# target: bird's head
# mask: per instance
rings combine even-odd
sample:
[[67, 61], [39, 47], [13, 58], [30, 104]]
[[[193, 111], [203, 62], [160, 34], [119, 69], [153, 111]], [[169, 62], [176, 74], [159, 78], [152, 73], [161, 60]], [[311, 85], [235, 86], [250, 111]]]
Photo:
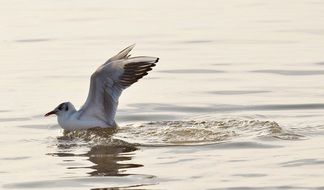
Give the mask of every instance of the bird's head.
[[55, 109], [49, 112], [44, 115], [46, 117], [54, 114], [58, 116], [63, 116], [71, 113], [76, 111], [75, 107], [69, 102], [65, 102], [60, 104], [55, 108]]

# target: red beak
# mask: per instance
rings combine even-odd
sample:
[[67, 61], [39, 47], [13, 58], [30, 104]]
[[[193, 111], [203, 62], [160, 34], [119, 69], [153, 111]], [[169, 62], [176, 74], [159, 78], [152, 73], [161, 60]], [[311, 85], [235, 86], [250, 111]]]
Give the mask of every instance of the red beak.
[[54, 109], [53, 111], [51, 111], [45, 114], [44, 116], [46, 117], [57, 113], [56, 112]]

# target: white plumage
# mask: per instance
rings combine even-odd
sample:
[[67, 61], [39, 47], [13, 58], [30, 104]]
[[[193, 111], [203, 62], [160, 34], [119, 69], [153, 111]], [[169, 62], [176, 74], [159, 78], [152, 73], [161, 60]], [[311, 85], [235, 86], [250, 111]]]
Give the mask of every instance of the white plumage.
[[78, 112], [70, 102], [62, 103], [53, 110], [44, 116], [48, 116], [52, 114], [56, 114], [58, 118], [58, 122], [61, 127], [67, 130], [85, 129], [97, 127], [116, 127], [115, 116], [118, 104], [118, 100], [123, 90], [130, 86], [148, 73], [159, 59], [156, 57], [140, 56], [136, 57], [130, 57], [129, 52], [133, 49], [135, 45], [131, 45], [120, 52], [98, 68], [91, 76], [89, 93], [85, 103]]

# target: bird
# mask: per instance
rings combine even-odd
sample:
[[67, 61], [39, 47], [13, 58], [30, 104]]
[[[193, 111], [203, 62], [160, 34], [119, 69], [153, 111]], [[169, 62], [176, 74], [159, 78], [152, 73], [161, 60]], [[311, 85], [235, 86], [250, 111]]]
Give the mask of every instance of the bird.
[[134, 44], [124, 49], [97, 68], [90, 78], [90, 86], [88, 96], [83, 106], [78, 111], [71, 102], [65, 102], [60, 104], [53, 110], [45, 114], [44, 116], [56, 115], [58, 123], [62, 128], [68, 131], [81, 130], [79, 129], [103, 128], [115, 128], [118, 126], [115, 120], [116, 111], [117, 111], [119, 97], [125, 89], [129, 87], [148, 74], [160, 59], [158, 57], [140, 56], [131, 57], [130, 52], [134, 47], [136, 45]]

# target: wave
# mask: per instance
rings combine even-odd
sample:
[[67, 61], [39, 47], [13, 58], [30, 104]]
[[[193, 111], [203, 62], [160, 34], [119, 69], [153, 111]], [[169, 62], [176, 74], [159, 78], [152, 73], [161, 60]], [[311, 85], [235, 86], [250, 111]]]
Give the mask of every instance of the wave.
[[63, 137], [59, 137], [62, 139], [78, 139], [89, 142], [119, 146], [158, 146], [181, 145], [196, 145], [220, 143], [243, 140], [242, 141], [253, 139], [267, 139], [298, 140], [303, 138], [303, 136], [284, 129], [277, 123], [273, 121], [247, 120], [232, 120], [219, 121], [215, 120], [204, 120], [200, 121], [196, 120], [182, 121], [161, 121], [138, 124], [131, 124], [114, 129], [108, 128], [97, 128], [86, 130], [70, 131], [65, 131]]

